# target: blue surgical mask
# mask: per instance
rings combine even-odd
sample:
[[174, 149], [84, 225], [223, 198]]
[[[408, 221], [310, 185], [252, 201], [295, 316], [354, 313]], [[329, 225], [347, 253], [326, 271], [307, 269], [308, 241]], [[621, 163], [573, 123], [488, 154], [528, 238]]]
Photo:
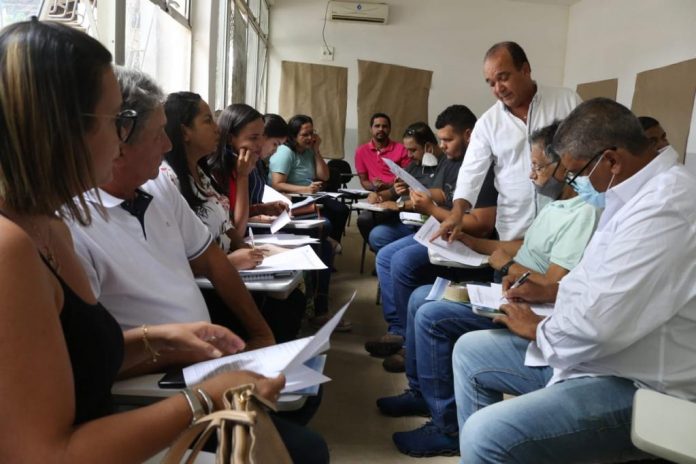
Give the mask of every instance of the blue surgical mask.
[[[587, 176], [578, 176], [571, 185], [571, 186], [582, 199], [587, 203], [597, 208], [603, 209], [605, 206], [605, 192], [599, 192], [595, 189], [590, 180], [590, 177], [599, 164], [603, 157], [602, 155], [593, 168]], [[613, 182], [614, 177], [613, 175], [606, 190], [608, 190]]]
[[576, 178], [572, 185], [572, 187], [581, 198], [587, 203], [595, 207], [604, 209], [605, 205], [605, 193], [597, 191], [592, 184], [588, 176], [581, 176]]

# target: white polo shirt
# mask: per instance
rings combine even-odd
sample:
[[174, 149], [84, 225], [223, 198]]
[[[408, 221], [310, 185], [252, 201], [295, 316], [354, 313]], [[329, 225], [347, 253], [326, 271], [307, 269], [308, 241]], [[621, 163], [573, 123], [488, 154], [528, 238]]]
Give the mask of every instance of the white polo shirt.
[[495, 186], [498, 192], [496, 227], [501, 240], [521, 239], [543, 204], [538, 202], [536, 193], [529, 176], [531, 162], [529, 136], [534, 131], [550, 124], [555, 120], [563, 120], [581, 101], [580, 97], [573, 91], [563, 88], [554, 88], [537, 85], [537, 91], [533, 98], [528, 111], [527, 124], [512, 114], [502, 102], [498, 101], [479, 118], [475, 126], [458, 176], [454, 199], [465, 199], [474, 206], [490, 165], [494, 162]]
[[124, 330], [147, 324], [202, 321], [210, 320], [204, 299], [195, 281], [189, 262], [203, 253], [212, 242], [211, 236], [206, 226], [197, 218], [171, 181], [159, 175], [161, 179], [147, 182], [140, 188], [153, 197], [145, 212], [143, 227], [138, 218], [121, 207], [123, 200], [112, 196], [102, 190], [98, 191], [104, 206], [105, 215], [100, 214], [100, 207], [93, 192], [87, 196], [92, 215], [92, 224], [86, 228], [75, 222], [69, 223], [77, 253], [82, 261], [94, 292], [98, 299], [116, 319]]

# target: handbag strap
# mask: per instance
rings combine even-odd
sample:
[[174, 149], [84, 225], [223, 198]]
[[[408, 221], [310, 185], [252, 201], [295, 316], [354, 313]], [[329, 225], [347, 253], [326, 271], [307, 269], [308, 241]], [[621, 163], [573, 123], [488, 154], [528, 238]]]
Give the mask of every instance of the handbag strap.
[[225, 421], [247, 425], [253, 425], [256, 419], [255, 414], [246, 412], [229, 410], [220, 410], [209, 414], [199, 419], [184, 431], [170, 447], [160, 464], [180, 464], [187, 450], [191, 447], [191, 451], [185, 463], [193, 463], [196, 457], [210, 437]]

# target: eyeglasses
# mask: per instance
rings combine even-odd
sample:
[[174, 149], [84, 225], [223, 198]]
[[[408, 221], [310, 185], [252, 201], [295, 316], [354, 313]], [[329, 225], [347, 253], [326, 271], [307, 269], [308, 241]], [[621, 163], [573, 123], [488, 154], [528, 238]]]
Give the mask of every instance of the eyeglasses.
[[[539, 165], [531, 164], [530, 166], [530, 170], [535, 173], [538, 174], [544, 170], [544, 169], [553, 164], [558, 163], [558, 161], [554, 161], [540, 166]], [[555, 175], [555, 171], [554, 169], [554, 173]], [[557, 169], [558, 165], [556, 168]]]
[[87, 113], [83, 113], [83, 116], [98, 118], [109, 118], [114, 120], [118, 136], [122, 143], [127, 143], [131, 136], [135, 128], [138, 117], [138, 113], [132, 109], [121, 110], [117, 115], [111, 115]]
[[618, 147], [607, 147], [598, 152], [594, 155], [591, 158], [577, 173], [571, 171], [567, 171], [565, 177], [565, 182], [569, 185], [574, 185], [576, 178], [580, 176], [590, 165], [603, 155], [606, 151], [611, 150], [616, 150]]

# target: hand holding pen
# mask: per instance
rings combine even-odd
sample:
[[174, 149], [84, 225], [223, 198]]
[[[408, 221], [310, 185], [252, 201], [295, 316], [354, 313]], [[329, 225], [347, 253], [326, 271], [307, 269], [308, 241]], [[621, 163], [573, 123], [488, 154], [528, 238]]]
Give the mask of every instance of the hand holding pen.
[[[528, 271], [524, 273], [517, 279], [516, 279], [508, 289], [509, 290], [514, 289], [519, 287], [530, 277], [531, 273], [532, 272]], [[501, 300], [507, 297], [504, 295], [508, 292], [506, 291], [501, 298]]]

